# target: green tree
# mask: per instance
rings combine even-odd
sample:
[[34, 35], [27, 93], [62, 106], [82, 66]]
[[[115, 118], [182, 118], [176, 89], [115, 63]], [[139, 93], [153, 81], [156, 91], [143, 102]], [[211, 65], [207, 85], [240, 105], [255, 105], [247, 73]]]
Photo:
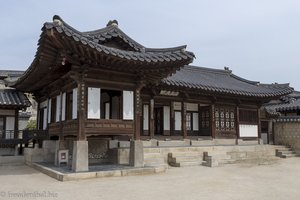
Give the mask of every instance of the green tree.
[[36, 126], [37, 126], [36, 120], [29, 120], [27, 125], [25, 129], [26, 130], [36, 130]]

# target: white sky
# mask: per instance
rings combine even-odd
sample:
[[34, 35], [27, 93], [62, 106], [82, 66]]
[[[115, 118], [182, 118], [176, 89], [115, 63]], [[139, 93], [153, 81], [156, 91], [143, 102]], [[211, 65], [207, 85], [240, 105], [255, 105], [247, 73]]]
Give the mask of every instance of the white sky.
[[187, 44], [187, 50], [194, 52], [196, 56], [193, 65], [215, 68], [221, 68], [228, 66], [237, 75], [247, 79], [269, 83], [289, 83], [296, 89], [300, 89], [299, 69], [300, 65], [300, 0], [294, 0], [155, 0], [144, 1], [140, 0], [90, 0], [78, 1], [72, 0], [68, 1], [58, 0], [45, 1], [37, 0], [0, 0], [0, 69], [26, 70], [32, 61], [36, 52], [37, 44], [43, 23], [47, 21], [52, 21], [52, 15], [59, 14], [68, 24], [81, 31], [86, 31], [103, 28], [110, 19], [117, 19], [122, 30], [135, 40], [147, 47], [171, 47]]

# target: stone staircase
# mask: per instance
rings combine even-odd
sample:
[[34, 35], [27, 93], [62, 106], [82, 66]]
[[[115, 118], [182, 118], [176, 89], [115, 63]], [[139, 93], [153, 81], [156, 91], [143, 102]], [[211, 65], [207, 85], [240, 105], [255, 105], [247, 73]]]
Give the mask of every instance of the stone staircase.
[[292, 148], [288, 146], [283, 146], [279, 147], [276, 147], [276, 156], [282, 158], [286, 158], [295, 157], [297, 156], [295, 151]]
[[166, 165], [163, 155], [159, 152], [159, 149], [151, 148], [147, 149], [146, 147], [144, 150], [144, 166], [155, 166], [155, 167], [159, 166], [163, 166], [167, 167], [167, 163]]
[[168, 153], [168, 162], [170, 166], [177, 167], [182, 167], [193, 166], [202, 165], [203, 160], [202, 162], [203, 156], [198, 152], [191, 152], [188, 151], [184, 152], [176, 152]]
[[203, 155], [203, 160], [202, 164], [203, 166], [212, 167], [222, 166], [226, 164], [231, 164], [236, 162], [236, 160], [232, 159], [232, 157], [225, 152], [204, 152]]
[[153, 148], [149, 147], [144, 149], [144, 162], [145, 166], [162, 166], [169, 167], [167, 166], [177, 167], [200, 166], [214, 167], [221, 166], [228, 164], [242, 163], [249, 164], [256, 164], [260, 165], [271, 164], [278, 161], [280, 158], [276, 157], [275, 155], [282, 157], [291, 157], [296, 155], [294, 151], [287, 147], [271, 145], [246, 145], [242, 146], [218, 146], [196, 147], [173, 147]]

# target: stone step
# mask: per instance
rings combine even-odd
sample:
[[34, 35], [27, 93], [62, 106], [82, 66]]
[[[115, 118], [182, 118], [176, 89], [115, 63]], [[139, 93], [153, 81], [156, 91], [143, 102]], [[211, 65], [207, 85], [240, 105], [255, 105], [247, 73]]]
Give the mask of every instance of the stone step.
[[190, 151], [186, 152], [174, 152], [168, 153], [168, 157], [186, 157], [184, 156], [188, 157], [193, 156], [201, 157], [204, 155], [200, 152]]
[[231, 155], [225, 154], [212, 154], [207, 156], [211, 156], [213, 159], [222, 160], [231, 159]]
[[237, 160], [233, 159], [225, 159], [223, 160], [218, 160], [219, 166], [222, 166], [226, 164], [233, 164], [237, 163]]
[[284, 147], [277, 147], [274, 149], [278, 151], [287, 150], [292, 150], [292, 148], [291, 147], [287, 147], [283, 146]]
[[169, 162], [174, 162], [174, 163], [178, 162], [177, 163], [181, 162], [194, 161], [201, 161], [202, 159], [202, 157], [198, 156], [177, 156], [175, 157], [169, 157]]
[[288, 158], [293, 157], [297, 157], [297, 155], [295, 154], [285, 154], [281, 155], [281, 158]]
[[158, 153], [144, 153], [144, 162], [145, 166], [153, 166], [164, 165], [166, 164], [164, 158], [162, 154]]
[[167, 164], [163, 161], [165, 160], [152, 160], [150, 161], [144, 161], [144, 165], [147, 166], [156, 166], [165, 165]]
[[278, 153], [287, 154], [294, 154], [297, 152], [290, 150], [281, 150], [279, 151], [278, 152]]
[[144, 159], [151, 158], [156, 158], [163, 157], [161, 153], [144, 153]]
[[144, 153], [160, 153], [160, 148], [144, 148]]
[[201, 165], [203, 161], [185, 161], [187, 162], [172, 163], [173, 162], [169, 163], [171, 165], [169, 166], [178, 167], [186, 167], [193, 166], [197, 166]]

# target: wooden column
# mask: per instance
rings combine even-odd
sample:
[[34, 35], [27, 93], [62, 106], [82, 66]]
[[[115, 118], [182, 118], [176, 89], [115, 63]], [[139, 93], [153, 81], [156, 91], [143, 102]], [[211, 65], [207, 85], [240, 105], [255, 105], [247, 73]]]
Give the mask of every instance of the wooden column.
[[150, 99], [150, 117], [149, 128], [150, 138], [154, 138], [154, 99], [152, 99], [154, 98]]
[[18, 138], [19, 131], [18, 133], [19, 125], [19, 110], [17, 109], [15, 109], [15, 121], [14, 128], [15, 132], [14, 130], [15, 134], [13, 135], [18, 136], [14, 138]]
[[187, 134], [186, 119], [186, 115], [187, 107], [185, 102], [182, 102], [182, 110], [181, 108], [182, 112], [182, 127], [183, 137], [184, 139], [187, 138]]
[[134, 125], [134, 140], [140, 140], [141, 132], [141, 128], [142, 110], [142, 106], [140, 92], [141, 88], [139, 86], [134, 92]]
[[78, 89], [77, 96], [77, 110], [78, 118], [78, 140], [86, 140], [85, 129], [86, 111], [86, 91], [85, 84], [83, 78], [83, 76], [82, 73], [77, 81], [77, 91]]
[[211, 126], [211, 134], [212, 138], [215, 138], [216, 136], [216, 130], [215, 115], [215, 111], [214, 113], [215, 109], [215, 105], [213, 103], [210, 107], [210, 114], [211, 118], [210, 122]]
[[236, 114], [235, 112], [236, 120], [235, 119], [236, 126], [236, 132], [237, 138], [240, 138], [239, 121], [239, 107], [237, 104], [236, 109]]
[[171, 112], [170, 121], [170, 134], [171, 136], [175, 134], [175, 115], [174, 106], [174, 102], [171, 102], [170, 107], [170, 114]]
[[260, 140], [261, 136], [261, 127], [260, 112], [260, 108], [258, 108], [257, 111], [257, 117], [258, 123], [257, 121], [258, 127], [258, 137]]
[[60, 92], [60, 103], [59, 101], [60, 105], [59, 116], [59, 121], [60, 129], [59, 127], [60, 131], [60, 137], [59, 135], [60, 140], [64, 140], [63, 132], [63, 128], [62, 115], [62, 95], [63, 97], [62, 92]]
[[40, 116], [40, 107], [39, 109], [40, 105], [40, 98], [37, 102], [37, 111], [36, 126], [36, 130], [39, 130]]

